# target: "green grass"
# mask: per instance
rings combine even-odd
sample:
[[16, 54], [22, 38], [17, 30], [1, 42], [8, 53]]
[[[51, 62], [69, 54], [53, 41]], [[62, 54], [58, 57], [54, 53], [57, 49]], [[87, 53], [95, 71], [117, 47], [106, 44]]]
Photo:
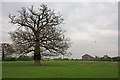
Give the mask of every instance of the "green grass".
[[43, 61], [42, 64], [44, 66], [34, 66], [33, 63], [35, 62], [31, 61], [10, 61], [8, 62], [3, 62], [2, 65], [3, 66], [2, 73], [2, 77], [5, 78], [117, 78], [118, 76], [118, 62], [105, 62], [89, 61]]

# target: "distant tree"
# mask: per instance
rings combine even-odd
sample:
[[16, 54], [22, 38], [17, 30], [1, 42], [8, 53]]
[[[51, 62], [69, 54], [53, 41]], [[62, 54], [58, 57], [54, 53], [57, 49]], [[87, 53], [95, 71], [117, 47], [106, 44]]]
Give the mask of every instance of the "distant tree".
[[100, 59], [100, 57], [95, 55], [95, 56], [94, 60], [97, 61], [101, 60]]
[[19, 12], [19, 16], [18, 14], [17, 16], [9, 14], [10, 22], [19, 26], [19, 28], [15, 31], [10, 33], [11, 38], [16, 46], [18, 47], [18, 49], [21, 47], [24, 53], [32, 52], [34, 53], [34, 57], [35, 65], [41, 65], [40, 62], [41, 58], [44, 54], [43, 53], [47, 52], [46, 56], [47, 55], [63, 55], [67, 54], [67, 50], [69, 47], [70, 46], [69, 39], [64, 36], [64, 32], [59, 26], [62, 22], [63, 24], [63, 19], [60, 13], [56, 14], [55, 14], [54, 10], [49, 9], [47, 6], [47, 5], [42, 4], [42, 6], [41, 4], [39, 9], [38, 7], [38, 11], [35, 11], [33, 6], [30, 7], [32, 8], [27, 8], [27, 9], [23, 7], [22, 8]]
[[2, 57], [2, 61], [4, 61], [5, 57], [8, 56], [9, 56], [15, 52], [15, 51], [12, 46], [11, 44], [7, 43], [2, 43], [1, 45]]

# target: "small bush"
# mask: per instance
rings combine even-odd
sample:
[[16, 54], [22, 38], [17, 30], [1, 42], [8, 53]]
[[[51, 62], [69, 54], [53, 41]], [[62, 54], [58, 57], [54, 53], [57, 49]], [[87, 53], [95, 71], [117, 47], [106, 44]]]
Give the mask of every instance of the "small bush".
[[34, 59], [31, 57], [25, 56], [22, 56], [18, 57], [18, 60], [21, 61], [32, 61]]
[[7, 57], [3, 60], [6, 61], [16, 61], [18, 59], [15, 57]]
[[63, 58], [63, 60], [70, 60], [67, 58]]

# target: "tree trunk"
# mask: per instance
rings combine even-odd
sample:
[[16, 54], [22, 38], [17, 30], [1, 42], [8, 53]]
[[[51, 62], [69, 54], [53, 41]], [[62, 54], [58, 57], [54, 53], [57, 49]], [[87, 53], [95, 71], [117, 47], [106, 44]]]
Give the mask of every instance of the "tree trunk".
[[40, 49], [39, 37], [39, 33], [37, 33], [36, 36], [35, 46], [34, 57], [34, 65], [39, 65], [37, 66], [41, 65], [40, 62], [41, 58]]
[[41, 65], [40, 62], [41, 58], [39, 45], [40, 44], [36, 44], [35, 48], [34, 57], [34, 65]]
[[4, 61], [5, 56], [3, 47], [2, 49], [2, 61]]
[[36, 47], [34, 55], [34, 61], [35, 61], [34, 65], [41, 65], [40, 62], [41, 58], [40, 51], [39, 49], [41, 48]]

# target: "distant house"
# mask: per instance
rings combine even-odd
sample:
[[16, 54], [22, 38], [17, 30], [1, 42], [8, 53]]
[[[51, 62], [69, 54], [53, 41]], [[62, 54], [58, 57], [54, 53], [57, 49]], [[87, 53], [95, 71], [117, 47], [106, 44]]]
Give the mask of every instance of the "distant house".
[[82, 60], [85, 61], [89, 61], [94, 60], [94, 57], [91, 56], [87, 54], [86, 54], [82, 56]]

